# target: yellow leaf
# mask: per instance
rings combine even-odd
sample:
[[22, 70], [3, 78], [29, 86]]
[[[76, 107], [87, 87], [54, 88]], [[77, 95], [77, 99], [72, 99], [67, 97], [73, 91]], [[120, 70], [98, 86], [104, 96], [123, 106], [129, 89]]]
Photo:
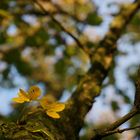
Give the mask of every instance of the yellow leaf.
[[17, 102], [18, 103], [31, 102], [29, 101], [35, 100], [40, 96], [41, 92], [40, 88], [36, 86], [31, 86], [29, 90], [27, 91], [29, 92], [26, 92], [22, 89], [19, 90], [18, 97], [14, 98], [13, 97], [13, 101]]
[[[16, 98], [13, 98], [13, 101], [19, 103], [24, 103], [25, 101], [26, 100], [19, 97]], [[28, 100], [27, 101], [28, 103]]]
[[46, 109], [50, 111], [59, 112], [63, 110], [64, 110], [65, 106], [65, 104], [64, 103], [60, 103], [56, 102], [48, 105], [46, 105]]
[[41, 106], [45, 109], [47, 104], [48, 104], [48, 101], [46, 97], [43, 97], [43, 98], [39, 100]]
[[49, 105], [55, 102], [56, 101], [54, 97], [51, 95], [46, 95], [39, 100], [39, 101], [41, 105], [45, 110], [47, 104], [48, 105]]
[[39, 87], [37, 86], [31, 86], [29, 90], [28, 91], [28, 95], [30, 100], [35, 100], [41, 95], [41, 91]]
[[60, 117], [60, 115], [58, 113], [50, 111], [46, 111], [46, 114], [51, 117], [57, 119], [61, 118]]
[[27, 93], [23, 90], [21, 88], [18, 94], [19, 97], [13, 98], [13, 102], [14, 101], [18, 103], [29, 102], [31, 100], [29, 99]]
[[48, 102], [48, 101], [46, 97], [43, 97], [40, 101], [40, 103], [43, 108], [46, 112], [47, 115], [53, 118], [57, 118], [56, 119], [60, 118], [60, 115], [56, 112], [59, 112], [63, 110], [64, 110], [65, 106], [65, 104], [64, 103], [54, 102], [53, 103], [51, 102], [52, 103]]

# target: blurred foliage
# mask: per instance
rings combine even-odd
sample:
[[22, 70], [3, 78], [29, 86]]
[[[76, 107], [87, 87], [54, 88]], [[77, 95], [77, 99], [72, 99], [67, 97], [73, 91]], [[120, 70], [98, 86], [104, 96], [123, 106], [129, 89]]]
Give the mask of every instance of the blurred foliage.
[[131, 24], [129, 24], [129, 26], [127, 28], [128, 31], [131, 32], [131, 43], [134, 44], [138, 42], [139, 42], [140, 38], [140, 29], [139, 25], [140, 21], [140, 16], [139, 11], [134, 17], [131, 22]]
[[[52, 94], [59, 99], [65, 91], [72, 92], [76, 86], [79, 79], [88, 69], [90, 65], [89, 57], [80, 49], [72, 38], [68, 34], [61, 30], [59, 26], [53, 21], [49, 13], [49, 12], [70, 32], [80, 40], [83, 44], [89, 48], [93, 48], [98, 42], [101, 38], [95, 33], [95, 38], [97, 39], [91, 41], [90, 36], [88, 36], [84, 33], [84, 29], [90, 26], [94, 27], [96, 26], [100, 26], [103, 20], [100, 14], [99, 16], [98, 9], [93, 1], [87, 0], [69, 0], [45, 1], [41, 1], [44, 7], [48, 10], [48, 14], [44, 14], [40, 8], [35, 4], [31, 1], [16, 0], [1, 0], [0, 3], [0, 81], [1, 87], [12, 87], [17, 86], [17, 82], [15, 85], [14, 79], [16, 76], [12, 74], [12, 68], [16, 69], [18, 75], [24, 77], [29, 85], [40, 82], [44, 85], [47, 90], [47, 92]], [[112, 68], [108, 76], [108, 82], [104, 83], [104, 87], [110, 85], [114, 86], [115, 94], [122, 97], [125, 104], [132, 104], [132, 99], [127, 95], [125, 90], [122, 90], [117, 87], [115, 81], [116, 79], [114, 71], [117, 66], [114, 60]], [[130, 44], [134, 44], [138, 42], [140, 38], [140, 13], [138, 12], [124, 33], [130, 33]], [[119, 102], [115, 100], [111, 100], [109, 104], [111, 105], [112, 109], [115, 113], [120, 109]], [[14, 120], [18, 116], [20, 111], [23, 106], [18, 106], [12, 105], [16, 110], [9, 116]], [[139, 121], [139, 117], [135, 117], [130, 121], [130, 125], [134, 126]], [[130, 74], [128, 69], [128, 75], [133, 82], [135, 78], [135, 72], [131, 73]], [[119, 138], [116, 135], [105, 138], [108, 140], [112, 139], [114, 140]], [[127, 55], [127, 54], [118, 50], [116, 55], [120, 56]], [[91, 135], [87, 132], [88, 136], [83, 136], [82, 140], [87, 139], [87, 137]], [[88, 132], [88, 126], [87, 129]]]
[[[39, 82], [46, 83], [44, 84], [52, 87], [45, 87], [54, 91], [63, 92], [63, 89], [67, 88], [71, 90], [75, 86], [76, 82], [76, 78], [79, 73], [83, 73], [86, 71], [86, 67], [88, 63], [88, 57], [80, 50], [78, 48], [74, 41], [68, 42], [70, 37], [66, 36], [62, 30], [54, 23], [49, 15], [45, 15], [34, 3], [30, 1], [26, 1], [2, 0], [0, 6], [0, 15], [1, 19], [0, 22], [1, 27], [0, 30], [0, 52], [1, 62], [5, 63], [5, 67], [1, 71], [2, 81], [6, 80], [12, 82], [9, 78], [9, 73], [11, 72], [10, 67], [15, 67], [20, 75], [24, 76], [30, 84], [30, 79], [35, 82]], [[50, 10], [49, 12], [52, 12], [54, 16], [60, 20], [61, 24], [65, 27], [71, 32], [80, 37], [80, 33], [78, 24], [85, 24], [86, 19], [89, 18], [90, 13], [92, 13], [92, 17], [94, 21], [92, 19], [92, 24], [98, 24], [99, 18], [94, 10], [94, 5], [90, 1], [86, 1], [82, 0], [77, 2], [78, 1], [62, 1], [60, 0], [56, 2], [42, 1], [42, 4]], [[86, 25], [91, 24], [87, 22]], [[52, 92], [51, 90], [47, 92]]]

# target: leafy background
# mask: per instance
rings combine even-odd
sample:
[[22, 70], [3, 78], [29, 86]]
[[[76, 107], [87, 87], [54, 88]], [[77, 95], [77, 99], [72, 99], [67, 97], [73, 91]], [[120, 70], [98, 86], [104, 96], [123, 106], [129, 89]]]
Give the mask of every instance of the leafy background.
[[[17, 105], [11, 102], [11, 98], [16, 96], [19, 88], [24, 88], [26, 89], [30, 86], [36, 84], [40, 86], [45, 94], [51, 94], [61, 101], [66, 101], [71, 94], [75, 89], [80, 78], [90, 68], [90, 62], [88, 57], [77, 45], [73, 38], [61, 29], [59, 25], [52, 20], [51, 15], [53, 15], [61, 24], [63, 26], [76, 37], [88, 48], [94, 48], [107, 32], [114, 15], [118, 14], [121, 8], [131, 2], [127, 0], [106, 0], [108, 1], [96, 0], [92, 1], [88, 0], [69, 0], [47, 1], [49, 2], [42, 1], [44, 7], [48, 10], [48, 14], [44, 14], [38, 6], [31, 1], [24, 1], [20, 0], [16, 1], [12, 0], [1, 0], [0, 3], [0, 92], [0, 100], [1, 104], [0, 107], [1, 115], [7, 115], [8, 119], [15, 120], [19, 114], [19, 110], [24, 106], [20, 105]], [[108, 76], [105, 80], [103, 86], [102, 95], [96, 99], [96, 102], [94, 106], [87, 116], [85, 122], [85, 127], [80, 131], [81, 139], [86, 139], [91, 135], [90, 128], [94, 126], [100, 128], [115, 120], [127, 112], [131, 107], [133, 103], [134, 93], [135, 90], [134, 83], [137, 68], [140, 63], [140, 42], [139, 44], [140, 36], [140, 29], [139, 25], [140, 21], [140, 13], [138, 12], [122, 35], [117, 44], [118, 46], [118, 51], [115, 57], [113, 66]], [[132, 139], [140, 137], [139, 130], [126, 132], [120, 136], [120, 135], [111, 136], [105, 139]], [[129, 126], [133, 126], [139, 122], [139, 116], [130, 120], [129, 123], [124, 124], [122, 127]]]

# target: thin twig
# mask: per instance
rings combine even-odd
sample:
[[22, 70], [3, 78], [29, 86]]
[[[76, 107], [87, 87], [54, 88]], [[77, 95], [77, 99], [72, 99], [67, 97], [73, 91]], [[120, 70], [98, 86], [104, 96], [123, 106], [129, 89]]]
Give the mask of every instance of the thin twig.
[[111, 131], [117, 128], [121, 125], [127, 121], [131, 118], [139, 113], [139, 110], [137, 108], [133, 108], [129, 113], [119, 119], [108, 127], [105, 131], [108, 132], [106, 131]]
[[[121, 129], [115, 129], [117, 128], [124, 123], [130, 119], [134, 116], [138, 114], [139, 114], [139, 109], [134, 107], [131, 111], [124, 116], [119, 119], [115, 122], [111, 124], [110, 125], [110, 126], [105, 129], [96, 130], [94, 134], [91, 139], [92, 140], [101, 140], [101, 139], [110, 135], [112, 135], [116, 133], [121, 133], [125, 131], [132, 130], [132, 128], [128, 128], [123, 129], [119, 130]], [[133, 128], [134, 129], [138, 127], [138, 126], [134, 127]]]
[[117, 133], [122, 133], [126, 131], [133, 130], [139, 128], [140, 128], [140, 125], [137, 126], [129, 128], [119, 129], [118, 129], [111, 131], [107, 131], [109, 132], [104, 133], [104, 137], [110, 135]]
[[37, 0], [33, 0], [41, 9], [43, 13], [44, 11], [44, 14], [48, 14], [55, 23], [65, 32], [74, 39], [78, 46], [86, 53], [88, 53], [88, 51], [84, 46], [79, 40], [77, 37], [76, 37], [62, 25], [62, 23], [57, 20], [53, 15], [53, 14], [45, 9], [42, 5], [43, 4], [40, 4]]
[[140, 84], [139, 86], [140, 79], [139, 74], [140, 76], [140, 68], [139, 66], [138, 73], [138, 77], [137, 75], [138, 79], [137, 77], [136, 82], [137, 83], [139, 84], [136, 84], [136, 94], [138, 94], [135, 98], [135, 100], [137, 100], [137, 102], [135, 101], [134, 107], [133, 107], [131, 111], [124, 116], [119, 119], [115, 122], [111, 124], [106, 129], [97, 131], [95, 135], [94, 135], [92, 139], [99, 139], [100, 137], [100, 140], [104, 137], [117, 133], [122, 133], [122, 132], [138, 128], [140, 128], [140, 126], [136, 126], [131, 128], [120, 129], [122, 130], [117, 129], [118, 127], [133, 117], [138, 114], [140, 114], [139, 107], [140, 109], [140, 107], [139, 103], [138, 103], [140, 99], [139, 95], [140, 89]]

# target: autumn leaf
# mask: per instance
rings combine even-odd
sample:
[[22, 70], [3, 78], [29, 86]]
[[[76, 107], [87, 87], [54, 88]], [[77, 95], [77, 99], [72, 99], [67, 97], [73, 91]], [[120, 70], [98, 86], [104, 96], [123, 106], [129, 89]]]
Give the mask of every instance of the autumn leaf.
[[46, 114], [51, 117], [54, 118], [58, 119], [59, 117], [60, 119], [60, 116], [57, 112], [63, 111], [65, 107], [65, 104], [63, 103], [56, 102], [51, 104], [46, 105], [46, 107], [44, 109], [46, 110]]
[[41, 95], [41, 91], [39, 87], [37, 86], [31, 86], [29, 90], [28, 91], [28, 95], [30, 100], [35, 100]]
[[48, 95], [43, 96], [39, 101], [42, 107], [45, 108], [46, 108], [46, 105], [56, 102], [56, 100], [53, 96], [49, 94], [50, 95], [46, 94]]
[[49, 100], [47, 100], [46, 96], [44, 99], [43, 97], [40, 101], [41, 106], [42, 106], [45, 111], [47, 115], [53, 118], [58, 119], [60, 118], [60, 115], [57, 113], [63, 111], [65, 108], [65, 104], [64, 103], [56, 102], [49, 102]]
[[28, 95], [24, 90], [20, 89], [18, 95], [20, 97], [17, 97], [13, 98], [13, 101], [18, 103], [29, 102], [30, 101], [28, 97]]
[[18, 97], [13, 98], [13, 101], [19, 103], [29, 102], [33, 100], [35, 100], [41, 95], [41, 91], [39, 87], [37, 86], [31, 86], [29, 90], [27, 91], [29, 92], [27, 92], [22, 89], [19, 90]]

